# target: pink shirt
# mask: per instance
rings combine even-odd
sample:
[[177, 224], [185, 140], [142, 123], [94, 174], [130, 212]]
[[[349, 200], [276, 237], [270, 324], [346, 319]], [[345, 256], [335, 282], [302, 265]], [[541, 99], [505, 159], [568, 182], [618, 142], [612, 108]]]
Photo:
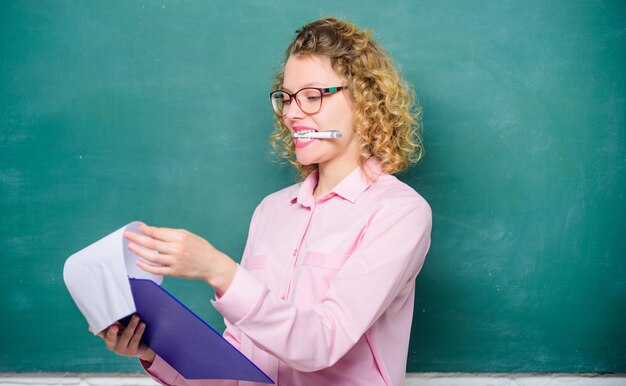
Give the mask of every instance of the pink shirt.
[[[312, 173], [304, 182], [271, 194], [263, 200], [254, 213], [242, 262], [230, 287], [213, 305], [224, 316], [227, 327], [225, 336], [280, 386], [316, 385], [402, 385], [404, 381], [414, 303], [415, 279], [422, 266], [430, 244], [431, 211], [426, 201], [411, 188], [391, 175], [382, 172], [377, 158], [370, 158], [365, 165], [372, 178], [368, 180], [358, 167], [328, 194], [315, 201], [313, 191], [317, 183], [317, 172]], [[197, 380], [188, 382], [158, 356], [147, 372], [161, 383], [175, 385], [257, 385], [249, 382]]]

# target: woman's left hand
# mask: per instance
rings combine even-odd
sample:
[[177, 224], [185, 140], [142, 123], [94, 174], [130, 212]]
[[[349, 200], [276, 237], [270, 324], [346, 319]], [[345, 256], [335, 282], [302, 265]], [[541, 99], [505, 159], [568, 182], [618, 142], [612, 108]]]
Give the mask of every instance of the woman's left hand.
[[128, 246], [135, 254], [156, 265], [150, 265], [138, 259], [135, 263], [142, 269], [153, 274], [203, 280], [210, 284], [220, 296], [225, 292], [234, 278], [238, 265], [229, 257], [217, 249], [206, 240], [186, 230], [156, 227], [140, 224], [139, 229], [141, 234], [134, 233], [129, 231], [125, 232], [125, 237], [132, 242]]

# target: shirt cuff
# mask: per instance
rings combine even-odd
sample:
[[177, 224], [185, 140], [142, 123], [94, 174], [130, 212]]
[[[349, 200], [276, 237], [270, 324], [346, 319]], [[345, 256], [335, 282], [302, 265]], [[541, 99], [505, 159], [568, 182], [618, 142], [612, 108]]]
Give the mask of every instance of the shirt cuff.
[[227, 291], [217, 298], [212, 303], [216, 310], [222, 314], [230, 323], [235, 324], [239, 323], [255, 310], [260, 302], [263, 295], [267, 290], [265, 286], [255, 277], [239, 265], [235, 276]]
[[164, 360], [159, 356], [157, 355], [154, 360], [151, 364], [147, 362], [140, 360], [140, 362], [146, 372], [154, 379], [160, 383], [164, 385], [171, 385], [175, 382], [179, 375], [179, 373]]

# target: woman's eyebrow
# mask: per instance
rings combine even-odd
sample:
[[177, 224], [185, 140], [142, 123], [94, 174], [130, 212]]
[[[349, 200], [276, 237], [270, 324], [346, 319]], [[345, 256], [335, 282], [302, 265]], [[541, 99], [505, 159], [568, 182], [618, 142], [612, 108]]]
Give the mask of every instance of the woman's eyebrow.
[[[318, 82], [310, 82], [303, 85], [299, 89], [305, 88], [308, 87], [324, 87], [322, 83]], [[280, 90], [290, 93], [292, 92], [291, 89], [288, 88], [283, 85], [283, 86], [280, 87]]]

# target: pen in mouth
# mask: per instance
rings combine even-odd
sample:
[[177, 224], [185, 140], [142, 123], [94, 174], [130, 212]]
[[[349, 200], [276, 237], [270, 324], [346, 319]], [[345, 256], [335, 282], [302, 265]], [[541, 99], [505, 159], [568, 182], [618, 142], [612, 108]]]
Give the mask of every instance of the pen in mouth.
[[302, 138], [325, 139], [334, 139], [339, 138], [343, 135], [337, 130], [329, 130], [327, 131], [316, 131], [304, 133], [300, 133], [296, 132], [290, 135], [294, 138]]

